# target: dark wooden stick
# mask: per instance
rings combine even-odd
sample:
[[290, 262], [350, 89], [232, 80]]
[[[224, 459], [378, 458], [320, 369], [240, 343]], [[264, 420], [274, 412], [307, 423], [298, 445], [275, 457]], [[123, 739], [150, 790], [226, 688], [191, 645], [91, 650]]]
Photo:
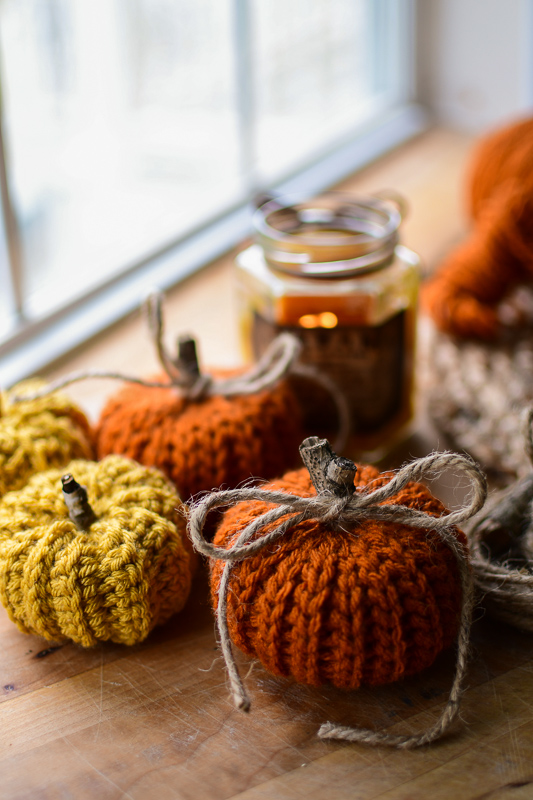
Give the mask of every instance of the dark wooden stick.
[[81, 486], [69, 472], [62, 477], [62, 486], [63, 494], [68, 510], [70, 518], [80, 531], [87, 531], [92, 523], [96, 520], [96, 516], [88, 501], [87, 491], [85, 487]]
[[200, 375], [200, 371], [196, 343], [195, 339], [189, 335], [181, 335], [178, 339], [178, 356], [176, 364], [180, 370], [192, 378], [196, 378]]
[[340, 497], [345, 497], [355, 493], [354, 480], [357, 469], [356, 465], [350, 460], [336, 455], [328, 441], [317, 437], [308, 437], [300, 446], [299, 450], [303, 462], [309, 472], [312, 481], [317, 493], [328, 493]]

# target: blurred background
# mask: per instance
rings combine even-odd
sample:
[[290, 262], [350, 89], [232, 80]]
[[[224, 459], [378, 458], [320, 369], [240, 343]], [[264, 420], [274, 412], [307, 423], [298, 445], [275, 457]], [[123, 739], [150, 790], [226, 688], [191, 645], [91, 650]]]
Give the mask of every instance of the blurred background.
[[0, 175], [2, 210], [0, 225], [0, 367], [7, 364], [2, 383], [11, 382], [44, 364], [135, 308], [148, 285], [171, 286], [245, 237], [249, 233], [251, 197], [263, 191], [297, 191], [305, 195], [323, 189], [434, 124], [475, 134], [528, 111], [533, 103], [533, 3], [529, 0], [295, 0], [0, 0]]

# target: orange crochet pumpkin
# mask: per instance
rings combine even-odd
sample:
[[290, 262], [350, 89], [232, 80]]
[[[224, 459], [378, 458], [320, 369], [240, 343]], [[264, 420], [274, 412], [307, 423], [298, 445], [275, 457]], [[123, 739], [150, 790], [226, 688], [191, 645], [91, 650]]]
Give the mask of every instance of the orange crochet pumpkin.
[[[433, 532], [403, 524], [368, 519], [344, 530], [310, 518], [288, 529], [284, 536], [258, 553], [233, 564], [229, 575], [227, 623], [231, 639], [244, 653], [257, 658], [270, 671], [316, 687], [327, 682], [344, 689], [392, 682], [428, 667], [457, 634], [462, 598], [461, 582], [456, 558], [448, 546]], [[274, 506], [261, 501], [244, 501], [225, 512], [213, 545], [230, 548], [248, 524]], [[400, 504], [439, 517], [445, 509], [424, 486], [411, 482], [383, 504]], [[302, 468], [262, 488], [307, 497], [317, 495], [308, 472]], [[372, 484], [373, 490], [390, 482], [391, 474], [381, 474], [372, 466], [358, 466], [354, 483], [357, 490]], [[211, 561], [211, 587], [213, 607], [218, 607], [223, 561]], [[464, 533], [452, 528], [458, 541], [465, 545]]]
[[302, 343], [294, 336], [285, 332], [275, 339], [256, 364], [247, 370], [220, 371], [210, 374], [200, 372], [194, 339], [188, 336], [179, 337], [177, 354], [170, 355], [163, 342], [162, 298], [158, 293], [148, 296], [146, 307], [150, 327], [160, 362], [166, 373], [149, 380], [120, 376], [114, 373], [93, 372], [73, 377], [66, 382], [92, 377], [121, 377], [128, 382], [104, 407], [95, 431], [98, 456], [102, 458], [109, 454], [124, 455], [144, 465], [160, 468], [177, 486], [183, 498], [221, 486], [232, 487], [252, 478], [272, 478], [294, 465], [302, 435], [301, 408], [289, 379], [294, 374], [321, 385], [331, 394], [337, 408], [341, 443], [348, 437], [349, 422], [346, 403], [331, 380], [313, 369], [298, 363]]
[[251, 477], [279, 475], [295, 461], [302, 436], [300, 408], [287, 381], [283, 380], [275, 385], [257, 393], [227, 397], [215, 395], [195, 400], [182, 396], [177, 388], [153, 388], [128, 384], [108, 400], [103, 410], [96, 430], [97, 450], [99, 459], [110, 453], [125, 455], [146, 466], [157, 466], [177, 485], [181, 497], [187, 498], [200, 492], [223, 485], [234, 486]]
[[440, 267], [436, 275], [423, 289], [422, 299], [439, 330], [455, 335], [490, 340], [496, 339], [502, 327], [498, 314], [498, 305], [512, 287], [533, 280], [533, 119], [527, 119], [494, 132], [480, 141], [472, 159], [468, 181], [469, 205], [474, 224], [470, 238], [451, 253]]

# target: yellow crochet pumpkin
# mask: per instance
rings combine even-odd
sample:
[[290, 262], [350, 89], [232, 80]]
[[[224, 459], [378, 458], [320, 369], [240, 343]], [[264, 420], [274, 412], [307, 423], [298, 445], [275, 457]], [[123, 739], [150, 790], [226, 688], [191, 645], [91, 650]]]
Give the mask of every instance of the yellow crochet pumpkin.
[[8, 392], [0, 392], [0, 498], [6, 492], [23, 487], [31, 475], [56, 466], [61, 466], [76, 458], [90, 459], [94, 457], [91, 428], [83, 412], [65, 396], [57, 393], [33, 400], [15, 401], [15, 397], [30, 393], [44, 385], [42, 381], [27, 381]]
[[0, 598], [11, 618], [23, 632], [37, 634], [54, 641], [69, 639], [86, 647], [105, 640], [132, 645], [143, 640], [154, 626], [164, 622], [183, 607], [188, 596], [193, 572], [193, 555], [186, 536], [184, 517], [179, 511], [182, 504], [175, 491], [159, 471], [143, 467], [121, 456], [111, 456], [100, 462], [72, 461], [67, 470], [86, 489], [91, 517], [85, 516], [85, 530], [79, 530], [64, 500], [72, 501], [62, 490], [62, 470], [54, 469], [33, 476], [22, 490], [7, 493], [0, 502]]

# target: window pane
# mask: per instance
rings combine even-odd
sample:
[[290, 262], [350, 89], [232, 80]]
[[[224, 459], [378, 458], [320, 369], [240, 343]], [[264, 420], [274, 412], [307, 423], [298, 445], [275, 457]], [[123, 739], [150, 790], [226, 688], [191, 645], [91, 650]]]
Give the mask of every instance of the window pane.
[[[0, 198], [0, 343], [14, 327], [16, 322], [15, 301], [9, 265], [9, 260], [7, 244], [3, 219], [3, 213], [2, 204]], [[0, 386], [0, 389], [5, 388]]]
[[4, 115], [12, 196], [21, 231], [25, 268], [23, 277], [27, 316], [40, 316], [89, 289], [156, 250], [241, 197], [242, 186], [238, 163], [231, 6], [230, 0], [62, 0], [4, 0], [0, 5], [0, 21]]
[[358, 125], [401, 99], [403, 71], [397, 59], [398, 49], [396, 40], [400, 34], [400, 26], [392, 24], [398, 4], [395, 0], [271, 0], [254, 4], [255, 72], [258, 181], [272, 181], [306, 161], [316, 152], [341, 140]]

